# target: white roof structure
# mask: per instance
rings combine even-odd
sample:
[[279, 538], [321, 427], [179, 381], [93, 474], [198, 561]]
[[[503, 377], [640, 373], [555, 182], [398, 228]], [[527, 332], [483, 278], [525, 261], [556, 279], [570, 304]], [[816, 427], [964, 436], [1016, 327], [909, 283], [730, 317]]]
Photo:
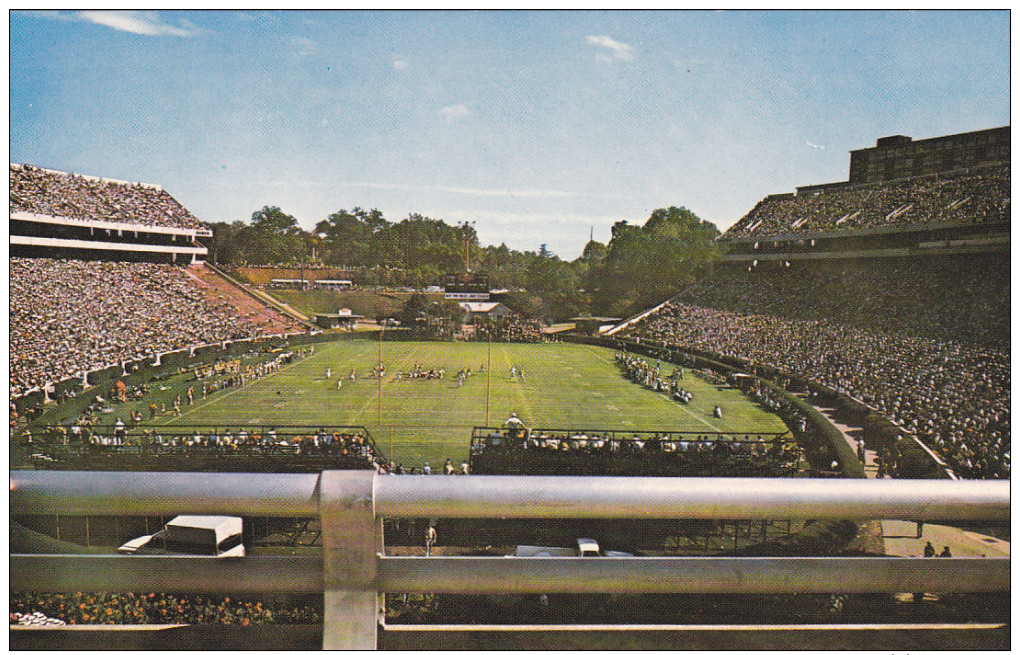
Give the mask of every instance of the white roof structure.
[[226, 526], [233, 526], [240, 525], [241, 519], [232, 516], [212, 515], [179, 515], [167, 523], [168, 526], [173, 526], [214, 530], [222, 528]]
[[502, 304], [498, 302], [459, 302], [460, 307], [474, 314], [479, 313], [483, 314], [488, 313]]

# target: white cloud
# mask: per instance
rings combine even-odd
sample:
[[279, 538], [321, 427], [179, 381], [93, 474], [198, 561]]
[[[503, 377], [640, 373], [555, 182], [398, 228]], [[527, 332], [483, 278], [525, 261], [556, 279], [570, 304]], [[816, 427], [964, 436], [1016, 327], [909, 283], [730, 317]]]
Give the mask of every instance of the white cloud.
[[719, 64], [719, 60], [697, 58], [695, 59], [672, 59], [672, 63], [679, 69], [686, 70], [694, 67], [709, 66], [714, 66]]
[[597, 55], [598, 60], [607, 61], [614, 59], [626, 61], [630, 61], [634, 59], [634, 54], [632, 46], [615, 40], [608, 36], [604, 35], [590, 35], [585, 39], [589, 45], [607, 49], [609, 54], [603, 52]]
[[394, 70], [406, 70], [409, 66], [408, 62], [400, 59], [394, 59], [392, 63]]
[[440, 116], [446, 119], [447, 122], [453, 122], [460, 119], [466, 118], [471, 116], [471, 110], [463, 103], [452, 105], [442, 108], [439, 112]]
[[309, 56], [317, 53], [317, 43], [310, 39], [302, 37], [293, 37], [291, 40], [292, 54], [299, 56]]
[[185, 20], [180, 21], [178, 25], [172, 25], [165, 22], [156, 12], [148, 11], [144, 12], [134, 11], [81, 11], [76, 15], [79, 20], [117, 30], [145, 36], [164, 36], [191, 37], [206, 31]]

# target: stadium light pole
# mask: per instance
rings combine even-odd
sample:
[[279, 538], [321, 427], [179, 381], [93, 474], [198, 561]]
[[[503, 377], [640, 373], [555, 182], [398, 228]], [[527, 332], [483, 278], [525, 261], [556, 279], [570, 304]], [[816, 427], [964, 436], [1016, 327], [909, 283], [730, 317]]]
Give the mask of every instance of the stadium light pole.
[[488, 333], [487, 372], [486, 403], [486, 412], [485, 425], [489, 426], [489, 416], [491, 380], [491, 329], [489, 329]]
[[[385, 328], [385, 318], [381, 325], [380, 333], [378, 341], [378, 349], [377, 376], [378, 382], [377, 405], [377, 423], [381, 431], [383, 427], [381, 419], [382, 380], [382, 345], [383, 335]], [[390, 435], [390, 455], [392, 458], [392, 432]]]

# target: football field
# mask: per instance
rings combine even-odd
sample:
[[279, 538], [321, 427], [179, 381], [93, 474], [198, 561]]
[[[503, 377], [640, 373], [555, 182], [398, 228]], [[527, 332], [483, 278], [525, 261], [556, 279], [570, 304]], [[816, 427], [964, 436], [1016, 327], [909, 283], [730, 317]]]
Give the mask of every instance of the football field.
[[[684, 387], [694, 393], [694, 401], [687, 406], [626, 380], [614, 362], [615, 351], [601, 347], [563, 343], [519, 344], [487, 343], [381, 342], [360, 339], [315, 345], [314, 353], [243, 387], [224, 389], [183, 409], [182, 416], [159, 420], [156, 424], [365, 426], [385, 455], [407, 466], [420, 466], [427, 461], [437, 471], [448, 456], [456, 464], [468, 458], [471, 428], [484, 425], [498, 426], [514, 411], [529, 427], [598, 430], [749, 431], [783, 432], [787, 428], [778, 418], [749, 402], [738, 389], [718, 388], [698, 374], [685, 369]], [[444, 371], [443, 380], [406, 377], [416, 367]], [[381, 380], [371, 373], [381, 357], [387, 372]], [[462, 386], [457, 383], [457, 371], [472, 369]], [[723, 419], [712, 418], [714, 405], [723, 407]], [[672, 364], [662, 363], [663, 377], [674, 371]], [[511, 378], [511, 366], [524, 372]]]

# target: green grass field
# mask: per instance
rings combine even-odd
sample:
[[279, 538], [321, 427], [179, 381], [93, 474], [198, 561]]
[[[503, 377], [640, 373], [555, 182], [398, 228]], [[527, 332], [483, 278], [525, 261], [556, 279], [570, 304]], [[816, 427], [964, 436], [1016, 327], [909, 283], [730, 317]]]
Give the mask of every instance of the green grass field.
[[[314, 354], [246, 386], [219, 391], [187, 408], [177, 417], [157, 419], [157, 423], [216, 425], [364, 425], [385, 453], [403, 465], [420, 466], [427, 460], [437, 469], [448, 456], [456, 463], [467, 459], [472, 426], [500, 425], [510, 412], [516, 412], [529, 427], [597, 430], [786, 431], [780, 419], [750, 403], [737, 389], [719, 389], [695, 373], [686, 372], [684, 386], [696, 395], [692, 404], [686, 406], [625, 380], [615, 365], [613, 350], [577, 344], [492, 344], [476, 343], [382, 342], [381, 353], [388, 370], [383, 382], [368, 377], [381, 352], [378, 341], [353, 340], [317, 345]], [[445, 380], [395, 379], [396, 371], [410, 371], [416, 363], [425, 368], [445, 368]], [[473, 372], [461, 388], [456, 385], [456, 371], [469, 366]], [[525, 371], [526, 381], [508, 376], [511, 364]], [[723, 407], [723, 419], [712, 418], [712, 408], [717, 404]], [[479, 372], [491, 360], [490, 376]], [[343, 388], [337, 389], [337, 375], [343, 375]], [[348, 379], [353, 368], [358, 378], [353, 383]], [[333, 378], [326, 380], [326, 368], [332, 368]], [[664, 375], [674, 367], [663, 363]]]

